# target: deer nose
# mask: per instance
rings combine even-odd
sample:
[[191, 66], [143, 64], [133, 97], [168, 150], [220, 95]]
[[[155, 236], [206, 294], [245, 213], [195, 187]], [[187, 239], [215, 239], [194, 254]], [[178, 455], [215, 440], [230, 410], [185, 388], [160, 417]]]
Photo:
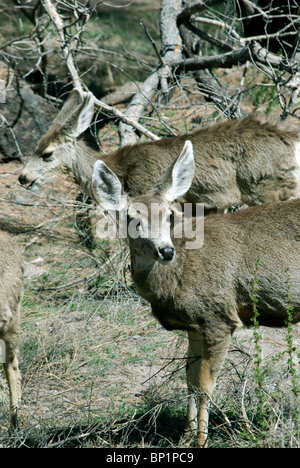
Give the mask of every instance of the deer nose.
[[27, 180], [25, 175], [21, 174], [18, 179], [20, 184], [22, 185], [26, 184], [26, 182]]
[[161, 256], [162, 258], [163, 256], [163, 260], [173, 260], [175, 252], [175, 249], [172, 247], [169, 247], [165, 248], [161, 248], [160, 247], [159, 252]]

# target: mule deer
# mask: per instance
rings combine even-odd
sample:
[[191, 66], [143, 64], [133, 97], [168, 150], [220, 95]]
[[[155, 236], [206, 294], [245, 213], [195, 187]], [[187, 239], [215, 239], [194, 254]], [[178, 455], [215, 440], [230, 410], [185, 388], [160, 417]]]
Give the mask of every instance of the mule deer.
[[39, 142], [34, 153], [27, 163], [19, 178], [20, 183], [32, 190], [37, 189], [57, 172], [58, 168], [66, 169], [72, 173], [77, 183], [87, 195], [91, 195], [90, 181], [95, 161], [99, 159], [103, 160], [111, 170], [115, 172], [121, 182], [125, 192], [132, 196], [136, 196], [146, 192], [157, 182], [162, 171], [172, 162], [174, 154], [178, 154], [186, 140], [191, 140], [194, 147], [196, 168], [191, 186], [185, 195], [186, 201], [204, 203], [206, 211], [215, 211], [222, 212], [236, 205], [256, 205], [267, 202], [282, 201], [299, 196], [300, 168], [300, 150], [299, 135], [297, 131], [282, 127], [253, 116], [239, 120], [224, 122], [183, 135], [124, 147], [113, 153], [104, 155], [90, 149], [79, 137], [90, 125], [94, 112], [93, 96], [89, 93], [84, 95], [75, 88], [48, 132]]
[[18, 362], [18, 345], [20, 333], [20, 313], [21, 301], [23, 293], [23, 269], [21, 255], [15, 242], [11, 239], [9, 235], [0, 230], [0, 326], [1, 360], [3, 364], [9, 388], [11, 411], [11, 425], [16, 428], [17, 422], [17, 411], [21, 395], [21, 377]]
[[[156, 185], [145, 195], [127, 199], [126, 212], [128, 224], [134, 220], [141, 236], [129, 237], [132, 276], [138, 291], [151, 305], [153, 314], [167, 330], [179, 329], [188, 331], [187, 383], [190, 395], [187, 413], [186, 431], [197, 432], [197, 444], [205, 447], [207, 439], [208, 406], [218, 373], [227, 353], [233, 332], [241, 325], [250, 325], [253, 313], [252, 294], [253, 278], [256, 260], [260, 259], [257, 299], [260, 313], [259, 320], [263, 326], [284, 326], [289, 306], [285, 282], [285, 269], [289, 267], [291, 290], [293, 301], [293, 322], [300, 321], [300, 282], [299, 278], [300, 260], [300, 199], [255, 207], [227, 214], [212, 214], [204, 219], [204, 245], [198, 250], [186, 249], [186, 238], [176, 238], [170, 234], [170, 217], [173, 201], [188, 190], [193, 178], [193, 151], [191, 143], [187, 141], [181, 154], [168, 169]], [[102, 160], [95, 163], [92, 181], [94, 197], [103, 208], [120, 209], [122, 196], [122, 185], [117, 177]], [[151, 208], [159, 202], [161, 218], [168, 229], [157, 230], [158, 235], [151, 237]], [[142, 204], [145, 210], [137, 209]]]

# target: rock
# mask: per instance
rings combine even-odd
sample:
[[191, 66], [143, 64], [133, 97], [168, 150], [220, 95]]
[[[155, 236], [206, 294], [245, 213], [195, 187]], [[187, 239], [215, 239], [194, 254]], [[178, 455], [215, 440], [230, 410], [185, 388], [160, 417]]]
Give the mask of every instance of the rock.
[[8, 69], [7, 65], [0, 61], [0, 83], [5, 83], [5, 91], [1, 93], [0, 108], [0, 162], [15, 159], [23, 159], [28, 153], [32, 152], [37, 142], [50, 126], [57, 111], [51, 104], [41, 97], [35, 94], [28, 85], [16, 75], [14, 71]]
[[100, 99], [107, 104], [113, 106], [117, 105], [118, 104], [127, 102], [139, 91], [139, 87], [140, 87], [142, 83], [138, 82], [128, 82], [123, 85], [115, 89], [114, 91], [110, 92]]

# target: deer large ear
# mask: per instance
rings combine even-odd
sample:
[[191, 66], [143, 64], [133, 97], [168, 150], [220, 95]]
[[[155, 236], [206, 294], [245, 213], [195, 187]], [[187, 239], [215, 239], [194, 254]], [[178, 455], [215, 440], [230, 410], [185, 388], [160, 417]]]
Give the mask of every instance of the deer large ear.
[[67, 99], [62, 108], [58, 114], [56, 118], [56, 121], [61, 124], [64, 124], [68, 118], [72, 115], [73, 112], [81, 106], [83, 102], [85, 97], [85, 93], [83, 93], [80, 89], [76, 88], [74, 88], [70, 93]]
[[102, 209], [107, 210], [115, 210], [120, 211], [124, 206], [124, 198], [122, 195], [122, 187], [121, 183], [117, 177], [103, 161], [99, 160], [95, 163], [92, 178], [92, 191], [95, 199]]
[[183, 150], [171, 166], [165, 172], [156, 186], [155, 190], [161, 193], [166, 199], [170, 203], [184, 195], [189, 190], [194, 176], [195, 166], [193, 151], [193, 146], [190, 141], [186, 141]]
[[87, 93], [75, 88], [70, 94], [68, 99], [61, 110], [56, 119], [56, 121], [61, 127], [64, 134], [73, 138], [77, 138], [88, 128], [92, 121], [94, 113], [94, 99], [93, 94], [89, 92]]

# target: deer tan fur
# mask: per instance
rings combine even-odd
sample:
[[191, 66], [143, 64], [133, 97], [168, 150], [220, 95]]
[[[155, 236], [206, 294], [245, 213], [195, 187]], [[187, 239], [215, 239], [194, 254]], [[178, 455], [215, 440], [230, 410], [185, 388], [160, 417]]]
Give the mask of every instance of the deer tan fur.
[[23, 267], [21, 255], [17, 245], [8, 234], [0, 231], [0, 338], [5, 344], [5, 361], [3, 364], [9, 388], [11, 411], [11, 423], [14, 428], [17, 424], [17, 410], [21, 396], [21, 377], [18, 362], [18, 346], [20, 334], [20, 314], [21, 302], [23, 294]]
[[59, 168], [68, 170], [85, 193], [91, 196], [90, 179], [95, 161], [100, 158], [116, 173], [125, 191], [131, 196], [136, 196], [149, 190], [157, 181], [162, 171], [172, 162], [174, 155], [179, 153], [185, 141], [190, 140], [194, 147], [196, 168], [192, 184], [185, 196], [186, 201], [204, 203], [206, 211], [224, 212], [236, 205], [257, 205], [264, 203], [287, 200], [299, 196], [300, 170], [300, 148], [298, 131], [266, 121], [257, 116], [251, 116], [244, 119], [224, 122], [183, 135], [124, 147], [113, 153], [105, 155], [90, 149], [78, 138], [90, 125], [94, 112], [93, 96], [89, 93], [84, 95], [78, 89], [74, 89], [49, 131], [39, 142], [34, 153], [29, 159], [19, 178], [20, 183], [34, 190], [54, 176]]
[[[132, 277], [140, 295], [150, 302], [153, 314], [167, 330], [179, 329], [187, 331], [189, 344], [186, 373], [190, 396], [187, 413], [186, 434], [196, 432], [198, 446], [205, 447], [207, 443], [207, 435], [209, 400], [212, 394], [218, 373], [227, 353], [233, 332], [241, 325], [250, 325], [253, 312], [253, 288], [255, 265], [259, 258], [257, 294], [260, 323], [267, 326], [284, 327], [289, 305], [286, 289], [286, 269], [289, 268], [294, 323], [300, 322], [300, 216], [300, 199], [258, 206], [227, 214], [213, 214], [204, 218], [204, 245], [197, 250], [186, 249], [186, 238], [175, 239], [173, 234], [155, 237], [149, 237], [151, 217], [135, 209], [137, 201], [146, 207], [145, 213], [151, 213], [152, 204], [159, 202], [164, 222], [170, 227], [169, 217], [173, 199], [188, 187], [187, 178], [191, 184], [193, 173], [193, 153], [191, 144], [186, 142], [183, 152], [155, 187], [147, 194], [129, 199], [126, 208], [128, 223], [134, 218], [138, 223], [141, 237], [129, 239]], [[112, 206], [111, 194], [115, 194], [115, 207], [119, 206], [119, 199], [122, 188], [117, 178], [103, 162], [97, 161], [93, 175], [93, 188], [95, 198], [102, 207]], [[177, 175], [173, 172], [176, 167]]]

